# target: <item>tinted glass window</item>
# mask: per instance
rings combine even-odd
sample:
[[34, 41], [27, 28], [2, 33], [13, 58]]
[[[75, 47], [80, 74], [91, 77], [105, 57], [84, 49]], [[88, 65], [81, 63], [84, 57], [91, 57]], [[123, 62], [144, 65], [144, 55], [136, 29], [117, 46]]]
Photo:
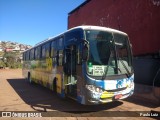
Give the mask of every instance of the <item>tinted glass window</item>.
[[33, 60], [34, 58], [34, 49], [30, 50], [30, 60]]
[[35, 59], [39, 58], [37, 57], [38, 55], [38, 48], [35, 48]]
[[41, 53], [41, 47], [40, 46], [36, 48], [35, 49], [35, 59], [40, 59]]
[[51, 47], [51, 57], [55, 57], [57, 52], [56, 48], [57, 50], [57, 45], [55, 39], [53, 42], [52, 40]]
[[72, 44], [73, 42], [77, 42], [79, 40], [83, 38], [83, 32], [79, 30], [80, 31], [76, 30], [78, 31], [72, 31], [66, 34], [65, 39], [66, 44], [65, 42], [66, 46], [68, 44]]
[[132, 69], [131, 64], [132, 66], [131, 60], [132, 62], [131, 57], [130, 50], [128, 41], [128, 37], [127, 36], [123, 36], [119, 34], [115, 33], [114, 32], [115, 47], [116, 47], [117, 57], [118, 67], [121, 71], [121, 73], [126, 73], [126, 68], [130, 73], [131, 71], [131, 67]]
[[45, 46], [45, 53], [46, 51], [45, 55], [46, 53], [45, 57], [50, 57], [50, 43], [46, 43]]
[[42, 58], [45, 58], [46, 55], [45, 50], [46, 52], [45, 48], [45, 45], [43, 45], [42, 48]]
[[63, 49], [63, 46], [64, 42], [63, 44], [64, 40], [63, 37], [61, 37], [56, 40], [57, 42], [57, 48], [59, 49]]
[[29, 56], [30, 51], [28, 51], [24, 54], [26, 54], [26, 60], [29, 60], [30, 56], [30, 54]]
[[58, 60], [57, 58], [58, 65], [63, 65], [63, 50], [59, 50], [58, 53]]

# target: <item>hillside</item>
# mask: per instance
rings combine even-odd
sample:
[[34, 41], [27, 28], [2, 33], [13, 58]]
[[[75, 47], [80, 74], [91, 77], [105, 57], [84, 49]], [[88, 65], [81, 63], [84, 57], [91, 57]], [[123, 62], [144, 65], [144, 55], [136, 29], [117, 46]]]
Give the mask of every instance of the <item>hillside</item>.
[[15, 42], [7, 41], [0, 41], [0, 59], [2, 59], [5, 52], [14, 52], [19, 53], [20, 56], [18, 57], [21, 57], [21, 53], [26, 50], [32, 47], [32, 46], [19, 43]]
[[0, 69], [7, 67], [10, 68], [21, 68], [22, 66], [22, 52], [32, 47], [32, 46], [19, 43], [15, 42], [7, 41], [0, 41]]

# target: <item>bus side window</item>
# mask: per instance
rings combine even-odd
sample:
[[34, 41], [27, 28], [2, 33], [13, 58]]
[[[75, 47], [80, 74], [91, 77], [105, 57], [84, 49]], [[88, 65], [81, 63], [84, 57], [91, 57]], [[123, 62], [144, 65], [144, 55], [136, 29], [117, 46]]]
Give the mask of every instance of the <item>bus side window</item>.
[[41, 46], [39, 46], [37, 52], [37, 59], [40, 59], [42, 57], [42, 53]]
[[59, 50], [58, 52], [57, 50], [57, 65], [62, 66], [63, 64], [63, 50]]
[[26, 57], [26, 61], [28, 61], [28, 50], [25, 54], [27, 55], [25, 55]]
[[34, 50], [33, 48], [30, 52], [30, 60], [34, 60]]
[[56, 58], [57, 60], [57, 50], [56, 49], [57, 47], [55, 39], [53, 42], [52, 40], [51, 47], [51, 57], [53, 62], [53, 66], [55, 66], [57, 63]]
[[45, 58], [46, 56], [45, 49], [45, 45], [43, 45], [42, 48], [42, 58]]
[[30, 56], [29, 53], [31, 51], [27, 51], [27, 59], [28, 61]]
[[38, 48], [35, 48], [35, 60], [39, 59], [38, 58], [37, 55], [38, 57]]
[[50, 45], [51, 47], [50, 43], [47, 43], [45, 46], [45, 51], [46, 55], [45, 56], [46, 58], [50, 57], [50, 52], [51, 54], [50, 49]]
[[24, 61], [26, 61], [26, 51], [24, 54]]
[[35, 60], [35, 49], [33, 49], [32, 53], [33, 55], [32, 54], [32, 59]]
[[55, 52], [57, 52], [56, 49], [56, 41], [53, 41], [51, 44], [51, 57], [55, 57], [57, 53]]
[[30, 60], [32, 60], [32, 51], [31, 49], [29, 53], [30, 55]]

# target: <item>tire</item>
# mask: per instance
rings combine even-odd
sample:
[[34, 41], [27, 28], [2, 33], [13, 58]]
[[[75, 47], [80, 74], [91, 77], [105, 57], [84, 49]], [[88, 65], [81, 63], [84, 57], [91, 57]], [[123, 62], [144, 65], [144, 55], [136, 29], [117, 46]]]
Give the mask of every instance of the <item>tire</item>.
[[31, 75], [29, 71], [27, 81], [31, 84], [32, 84]]
[[56, 94], [57, 92], [57, 79], [56, 77], [53, 81], [53, 90]]

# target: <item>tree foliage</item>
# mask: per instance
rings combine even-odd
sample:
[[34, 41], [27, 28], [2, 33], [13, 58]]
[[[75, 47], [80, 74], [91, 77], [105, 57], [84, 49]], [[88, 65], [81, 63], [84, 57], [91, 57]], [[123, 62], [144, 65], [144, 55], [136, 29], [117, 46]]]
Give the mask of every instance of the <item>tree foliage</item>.
[[4, 64], [5, 62], [6, 67], [13, 68], [20, 68], [22, 66], [21, 63], [18, 58], [16, 53], [14, 52], [5, 52], [3, 58]]
[[1, 59], [0, 61], [0, 68], [5, 68], [6, 66], [6, 65]]

